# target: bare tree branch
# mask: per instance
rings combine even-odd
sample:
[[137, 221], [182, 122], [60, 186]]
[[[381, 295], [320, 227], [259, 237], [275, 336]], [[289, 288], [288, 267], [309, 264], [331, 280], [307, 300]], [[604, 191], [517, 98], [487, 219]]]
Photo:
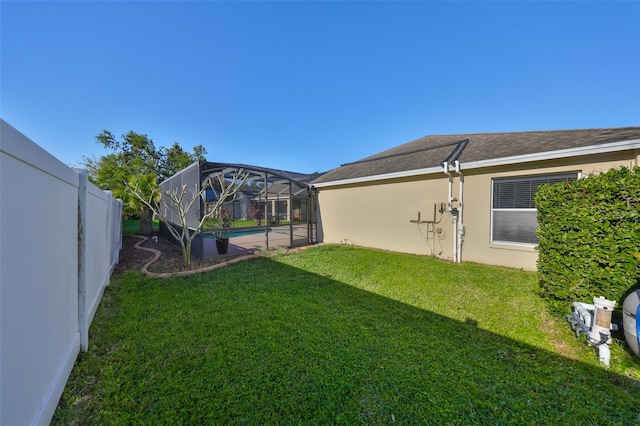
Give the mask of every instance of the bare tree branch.
[[[161, 193], [159, 187], [150, 192], [149, 198], [144, 197], [137, 181], [133, 186], [130, 182], [126, 183], [129, 190], [163, 222], [165, 223], [172, 236], [180, 242], [185, 267], [188, 267], [191, 261], [191, 245], [196, 236], [200, 234], [206, 220], [213, 217], [218, 211], [226, 199], [234, 196], [242, 188], [249, 174], [240, 169], [235, 171], [228, 182], [222, 173], [210, 176], [203, 182], [200, 189], [194, 184], [193, 196], [185, 203], [185, 197], [188, 191], [188, 187], [186, 183], [179, 187]], [[202, 214], [196, 229], [190, 232], [188, 220], [189, 213], [197, 201], [206, 199], [205, 192], [208, 188], [215, 189], [216, 185], [220, 187], [220, 193], [213, 206], [207, 213]], [[170, 219], [169, 215], [178, 219], [181, 230], [179, 232]], [[158, 195], [162, 195], [158, 204], [157, 200]], [[217, 179], [215, 183], [212, 178]]]

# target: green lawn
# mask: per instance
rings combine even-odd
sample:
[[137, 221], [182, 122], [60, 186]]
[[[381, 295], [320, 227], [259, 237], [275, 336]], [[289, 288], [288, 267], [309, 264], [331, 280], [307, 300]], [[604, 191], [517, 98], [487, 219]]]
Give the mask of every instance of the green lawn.
[[[131, 220], [124, 220], [123, 223], [123, 234], [125, 235], [129, 235], [136, 234], [138, 231], [139, 224], [140, 220], [138, 219], [133, 219]], [[159, 222], [156, 218], [153, 222], [154, 226], [154, 231], [158, 232], [159, 228]]]
[[90, 331], [90, 350], [79, 357], [54, 418], [54, 424], [432, 424], [638, 424], [640, 420], [640, 364], [618, 345], [613, 345], [612, 368], [608, 371], [598, 365], [595, 351], [574, 337], [567, 322], [549, 319], [538, 293], [535, 274], [510, 269], [469, 264], [455, 265], [429, 258], [342, 246], [323, 245], [287, 255], [259, 258], [188, 278], [150, 279], [134, 271], [111, 281]]

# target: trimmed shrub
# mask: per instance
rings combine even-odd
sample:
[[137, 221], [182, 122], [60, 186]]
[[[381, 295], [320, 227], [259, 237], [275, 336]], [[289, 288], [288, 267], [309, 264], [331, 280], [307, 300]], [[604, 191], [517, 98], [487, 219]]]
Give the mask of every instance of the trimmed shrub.
[[640, 166], [632, 169], [623, 167], [574, 181], [542, 186], [537, 192], [535, 200], [539, 225], [537, 232], [539, 243], [538, 273], [543, 295], [550, 303], [552, 310], [565, 313], [568, 302], [577, 301], [592, 303], [592, 298], [602, 296], [622, 303], [622, 298], [635, 286], [640, 285]]

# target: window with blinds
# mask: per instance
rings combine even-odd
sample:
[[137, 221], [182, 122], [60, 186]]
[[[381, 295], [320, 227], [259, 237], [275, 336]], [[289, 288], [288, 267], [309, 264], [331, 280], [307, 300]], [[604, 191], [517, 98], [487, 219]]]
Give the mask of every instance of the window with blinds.
[[545, 184], [551, 184], [578, 179], [578, 173], [559, 174], [499, 179], [493, 179], [492, 190], [492, 221], [491, 226], [492, 242], [499, 242], [533, 244], [537, 244], [536, 230], [538, 226], [537, 219], [537, 213], [534, 202], [534, 198], [539, 186]]

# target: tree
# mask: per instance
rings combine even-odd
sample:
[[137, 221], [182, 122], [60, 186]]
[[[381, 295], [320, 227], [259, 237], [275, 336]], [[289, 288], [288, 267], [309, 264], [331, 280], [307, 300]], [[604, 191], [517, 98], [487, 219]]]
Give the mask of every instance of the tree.
[[[179, 187], [160, 193], [160, 188], [156, 187], [149, 194], [148, 189], [143, 186], [149, 182], [130, 180], [128, 184], [130, 192], [167, 225], [170, 232], [180, 243], [183, 256], [184, 267], [189, 267], [191, 260], [191, 250], [192, 242], [201, 232], [205, 221], [218, 213], [223, 203], [238, 192], [244, 184], [249, 174], [237, 169], [228, 182], [222, 173], [211, 176], [202, 184], [199, 190], [196, 185], [189, 200], [188, 195], [188, 185], [184, 184]], [[188, 221], [189, 212], [196, 202], [200, 200], [205, 201], [205, 191], [209, 188], [219, 188], [220, 193], [213, 207], [207, 213], [203, 214], [194, 232], [190, 232], [190, 227]], [[175, 227], [170, 219], [177, 217], [180, 223], [180, 230]]]
[[130, 131], [122, 136], [119, 141], [110, 131], [104, 130], [96, 136], [96, 141], [112, 152], [97, 159], [93, 158], [85, 158], [85, 166], [88, 170], [92, 181], [101, 188], [112, 190], [115, 196], [123, 199], [125, 214], [139, 214], [140, 218], [138, 233], [149, 233], [153, 231], [152, 218], [152, 211], [127, 189], [131, 187], [131, 182], [139, 182], [138, 188], [145, 191], [145, 198], [151, 197], [156, 185], [197, 160], [203, 160], [207, 150], [201, 145], [195, 146], [192, 153], [187, 153], [176, 141], [170, 149], [156, 147], [153, 141], [147, 135]]
[[162, 156], [163, 163], [160, 165], [159, 176], [159, 180], [161, 181], [174, 175], [188, 166], [197, 160], [206, 161], [205, 157], [206, 149], [201, 145], [195, 146], [192, 153], [188, 153], [176, 142], [168, 149], [163, 149]]

